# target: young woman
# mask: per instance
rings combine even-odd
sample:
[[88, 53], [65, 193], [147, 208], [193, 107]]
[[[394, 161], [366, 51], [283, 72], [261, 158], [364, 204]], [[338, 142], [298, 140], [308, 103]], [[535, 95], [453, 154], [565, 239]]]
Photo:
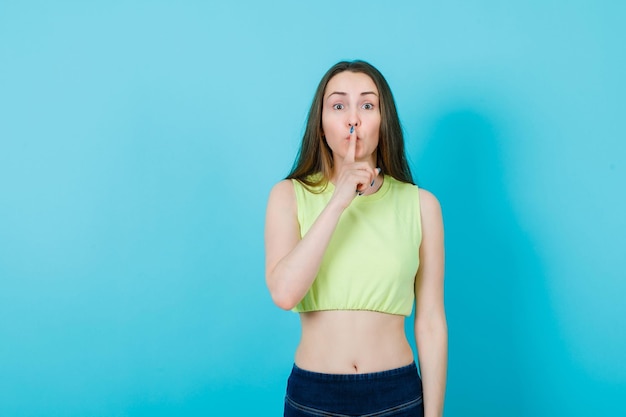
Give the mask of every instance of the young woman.
[[[266, 281], [273, 300], [279, 307], [300, 313], [302, 333], [285, 399], [285, 416], [442, 416], [447, 364], [447, 328], [443, 298], [444, 252], [442, 215], [438, 200], [430, 193], [414, 185], [405, 154], [403, 137], [393, 98], [387, 82], [377, 69], [363, 61], [339, 62], [324, 75], [315, 94], [298, 158], [289, 177], [274, 186], [269, 197], [266, 221]], [[404, 319], [411, 314], [415, 300], [415, 330], [421, 379], [404, 330]]]

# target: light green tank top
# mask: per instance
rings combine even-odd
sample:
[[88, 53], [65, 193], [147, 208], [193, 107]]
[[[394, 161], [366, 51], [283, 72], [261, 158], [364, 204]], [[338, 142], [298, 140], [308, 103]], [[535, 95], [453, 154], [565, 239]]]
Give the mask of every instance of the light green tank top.
[[[309, 291], [293, 311], [304, 312], [323, 310], [368, 310], [407, 316], [411, 314], [414, 300], [414, 282], [419, 263], [419, 248], [422, 237], [418, 186], [398, 181], [392, 177], [385, 175], [382, 187], [375, 193], [367, 196], [357, 196], [342, 215], [323, 258], [320, 269]], [[321, 193], [313, 193], [297, 180], [292, 180], [295, 190], [301, 238], [306, 234], [330, 199], [335, 187], [331, 182]]]

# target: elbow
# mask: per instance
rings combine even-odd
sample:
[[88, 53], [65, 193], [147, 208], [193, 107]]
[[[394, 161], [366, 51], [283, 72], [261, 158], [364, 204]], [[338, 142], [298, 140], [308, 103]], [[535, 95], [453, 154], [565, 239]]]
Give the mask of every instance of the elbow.
[[275, 305], [284, 310], [292, 310], [301, 300], [294, 296], [293, 292], [283, 286], [273, 285], [270, 284], [270, 280], [268, 278], [268, 286], [271, 297]]
[[294, 299], [295, 298], [288, 293], [283, 291], [274, 291], [270, 294], [275, 305], [284, 310], [288, 311], [293, 309], [297, 305], [299, 301]]
[[428, 339], [437, 336], [446, 338], [448, 330], [447, 327], [447, 323], [445, 315], [441, 314], [425, 318], [418, 318], [415, 323], [415, 331], [416, 337], [424, 338]]
[[293, 303], [289, 300], [282, 299], [278, 299], [273, 297], [273, 300], [275, 304], [276, 305], [280, 308], [286, 311], [289, 311], [293, 309], [297, 304], [298, 303]]

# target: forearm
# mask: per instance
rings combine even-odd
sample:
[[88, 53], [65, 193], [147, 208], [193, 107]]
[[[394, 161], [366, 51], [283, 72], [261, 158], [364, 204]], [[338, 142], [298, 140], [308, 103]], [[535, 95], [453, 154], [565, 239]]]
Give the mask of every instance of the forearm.
[[267, 275], [268, 286], [276, 304], [285, 309], [292, 309], [304, 297], [315, 279], [328, 245], [343, 211], [343, 208], [331, 202], [324, 209], [306, 234], [285, 257], [281, 259]]
[[423, 322], [416, 324], [415, 331], [423, 388], [423, 392], [425, 417], [439, 417], [443, 415], [443, 408], [445, 395], [447, 368], [447, 358], [448, 342], [447, 327], [445, 317], [441, 317], [436, 319], [432, 319], [425, 323]]

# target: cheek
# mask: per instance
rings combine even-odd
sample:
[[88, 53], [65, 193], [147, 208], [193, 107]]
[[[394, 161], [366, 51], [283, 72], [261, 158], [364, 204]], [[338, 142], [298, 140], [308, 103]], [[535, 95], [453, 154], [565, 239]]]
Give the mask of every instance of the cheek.
[[322, 124], [326, 124], [330, 125], [336, 123], [336, 121], [338, 117], [337, 115], [332, 113], [333, 112], [323, 112], [321, 118]]
[[377, 112], [373, 111], [369, 111], [371, 112], [368, 112], [362, 116], [363, 121], [368, 123], [369, 126], [376, 126], [380, 125], [381, 121], [381, 114]]
[[322, 120], [322, 130], [325, 136], [330, 137], [341, 137], [343, 134], [343, 125], [332, 120]]
[[380, 134], [380, 126], [381, 128], [380, 122], [380, 118], [376, 118], [370, 122], [370, 132], [374, 135], [379, 136]]
[[329, 120], [329, 118], [324, 116], [324, 114], [322, 114], [322, 118], [321, 123], [322, 129], [325, 134], [331, 130], [332, 130], [332, 125]]
[[327, 124], [323, 118], [322, 120], [321, 127], [323, 132], [325, 136], [326, 134], [329, 130], [328, 122]]

